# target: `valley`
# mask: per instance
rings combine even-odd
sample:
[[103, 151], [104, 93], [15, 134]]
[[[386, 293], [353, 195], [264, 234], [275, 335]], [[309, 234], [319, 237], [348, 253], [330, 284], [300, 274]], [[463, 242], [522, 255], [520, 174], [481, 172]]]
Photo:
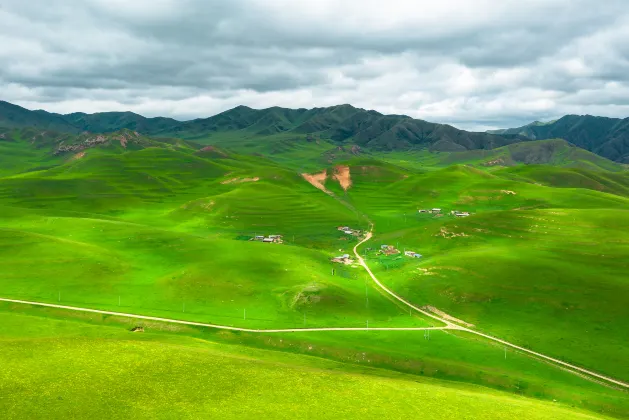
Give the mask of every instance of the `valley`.
[[[375, 401], [385, 397], [375, 389], [392, 389], [386, 408], [407, 417], [423, 411], [404, 402], [423, 392], [453, 403], [430, 405], [433, 417], [453, 415], [452, 406], [481, 411], [491, 418], [510, 418], [510, 409], [531, 418], [624, 418], [629, 415], [627, 349], [629, 242], [624, 233], [629, 227], [629, 174], [626, 167], [559, 140], [528, 141], [480, 151], [387, 150], [303, 135], [226, 133], [191, 139], [146, 136], [126, 129], [106, 134], [52, 134], [11, 127], [3, 130], [0, 182], [0, 317], [2, 321], [0, 357], [10, 369], [1, 382], [17, 417], [35, 415], [25, 404], [49, 381], [55, 390], [37, 397], [42, 404], [77, 399], [95, 402], [76, 407], [75, 415], [87, 416], [100, 405], [93, 398], [105, 395], [93, 385], [106, 377], [111, 385], [141, 366], [148, 377], [109, 389], [107, 398], [121, 398], [120, 408], [102, 408], [113, 415], [137, 413], [126, 386], [151, 387], [136, 396], [143, 409], [158, 410], [153, 402], [174, 390], [160, 379], [166, 374], [190, 392], [178, 396], [178, 414], [195, 416], [204, 411], [233, 417], [278, 411], [267, 401], [330, 399], [329, 419], [360, 408], [358, 394]], [[220, 404], [211, 408], [199, 402], [208, 377], [224, 388], [254, 393], [248, 414]], [[39, 368], [43, 359], [53, 360], [57, 370], [65, 354], [77, 367], [57, 381]], [[344, 405], [333, 401], [336, 379], [353, 395]], [[27, 372], [23, 380], [12, 379], [11, 370]], [[270, 394], [260, 391], [279, 382], [286, 382]], [[142, 352], [153, 355], [151, 360], [138, 361]], [[346, 254], [348, 263], [334, 261]], [[216, 402], [226, 395], [211, 394]], [[467, 408], [467, 397], [477, 401]]]

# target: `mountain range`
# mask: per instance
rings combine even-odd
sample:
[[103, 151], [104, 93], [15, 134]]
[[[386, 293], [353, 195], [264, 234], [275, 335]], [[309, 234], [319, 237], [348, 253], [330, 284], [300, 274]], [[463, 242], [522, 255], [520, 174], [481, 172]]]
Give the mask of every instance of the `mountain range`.
[[582, 116], [576, 115], [567, 115], [559, 119], [548, 123], [535, 122], [521, 127], [489, 131], [489, 133], [499, 135], [513, 135], [533, 140], [542, 140], [558, 138], [562, 138], [579, 147], [618, 162], [629, 163], [629, 118], [621, 119], [586, 115]]
[[523, 127], [481, 132], [469, 132], [444, 124], [433, 123], [403, 115], [388, 115], [347, 105], [308, 109], [293, 109], [274, 107], [257, 110], [242, 105], [211, 117], [184, 121], [161, 117], [149, 118], [130, 112], [117, 112], [56, 114], [41, 110], [32, 111], [0, 100], [0, 128], [20, 128], [27, 127], [66, 133], [111, 133], [126, 129], [148, 136], [171, 137], [193, 140], [203, 143], [211, 143], [213, 138], [235, 136], [250, 138], [280, 135], [293, 135], [297, 138], [324, 139], [341, 144], [351, 144], [371, 150], [396, 150], [425, 149], [438, 152], [444, 151], [489, 150], [523, 141], [562, 138], [577, 146], [612, 160], [624, 163], [629, 162], [629, 119], [618, 119], [601, 117], [569, 115], [550, 123], [535, 122]]

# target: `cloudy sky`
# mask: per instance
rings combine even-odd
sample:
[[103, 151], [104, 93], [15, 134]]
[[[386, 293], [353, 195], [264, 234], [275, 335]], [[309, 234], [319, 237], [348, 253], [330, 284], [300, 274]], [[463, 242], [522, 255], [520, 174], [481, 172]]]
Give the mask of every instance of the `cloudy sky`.
[[130, 110], [148, 116], [169, 116], [180, 119], [207, 117], [240, 104], [258, 108], [276, 106], [308, 108], [346, 103], [383, 112], [401, 114], [475, 130], [523, 124], [535, 120], [549, 120], [568, 113], [629, 117], [629, 8], [626, 0], [146, 0], [0, 0], [0, 98], [26, 107], [63, 113]]

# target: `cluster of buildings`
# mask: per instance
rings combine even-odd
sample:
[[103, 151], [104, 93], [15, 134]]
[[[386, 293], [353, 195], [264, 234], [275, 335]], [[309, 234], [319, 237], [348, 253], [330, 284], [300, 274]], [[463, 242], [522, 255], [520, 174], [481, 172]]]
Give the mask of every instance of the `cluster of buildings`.
[[349, 254], [344, 254], [341, 256], [336, 257], [331, 260], [332, 262], [339, 263], [348, 264], [348, 265], [353, 263], [353, 261], [350, 256]]
[[429, 210], [423, 209], [418, 210], [419, 213], [424, 213], [439, 214], [441, 213], [441, 209], [439, 208], [434, 208]]
[[267, 243], [282, 243], [282, 235], [272, 235], [266, 236], [260, 235], [256, 235], [255, 237], [250, 240], [253, 241], [257, 241]]
[[363, 233], [362, 232], [361, 230], [350, 229], [352, 228], [345, 226], [341, 226], [337, 227], [337, 230], [342, 232], [348, 235], [359, 236]]
[[422, 255], [413, 251], [405, 251], [405, 255], [412, 258], [421, 258], [422, 256]]
[[380, 253], [382, 253], [385, 255], [391, 255], [398, 254], [401, 252], [393, 246], [391, 245], [381, 245], [380, 249]]
[[[379, 253], [386, 255], [389, 255], [400, 254], [400, 251], [393, 246], [391, 245], [381, 245]], [[422, 255], [413, 251], [404, 251], [404, 255], [413, 258], [420, 258], [423, 256]]]
[[[428, 213], [438, 215], [440, 215], [442, 210], [439, 208], [434, 208], [429, 210], [423, 209], [418, 210], [419, 213]], [[466, 217], [470, 216], [470, 212], [462, 212], [455, 210], [454, 210], [449, 213], [457, 217]]]

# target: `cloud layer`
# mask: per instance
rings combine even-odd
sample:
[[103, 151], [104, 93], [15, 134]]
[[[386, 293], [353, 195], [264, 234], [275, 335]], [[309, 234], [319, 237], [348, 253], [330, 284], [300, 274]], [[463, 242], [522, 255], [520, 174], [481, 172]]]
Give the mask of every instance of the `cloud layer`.
[[345, 103], [386, 113], [405, 114], [432, 121], [450, 123], [464, 129], [481, 129], [519, 125], [538, 119], [547, 120], [569, 113], [629, 117], [629, 10], [625, 0], [594, 1], [590, 0], [472, 0], [409, 1], [401, 0], [229, 0], [52, 0], [3, 0], [0, 15], [0, 98], [24, 106], [57, 112], [130, 110], [149, 116], [167, 116], [184, 119], [209, 116], [240, 104], [261, 108], [272, 106], [299, 107], [327, 106]]

